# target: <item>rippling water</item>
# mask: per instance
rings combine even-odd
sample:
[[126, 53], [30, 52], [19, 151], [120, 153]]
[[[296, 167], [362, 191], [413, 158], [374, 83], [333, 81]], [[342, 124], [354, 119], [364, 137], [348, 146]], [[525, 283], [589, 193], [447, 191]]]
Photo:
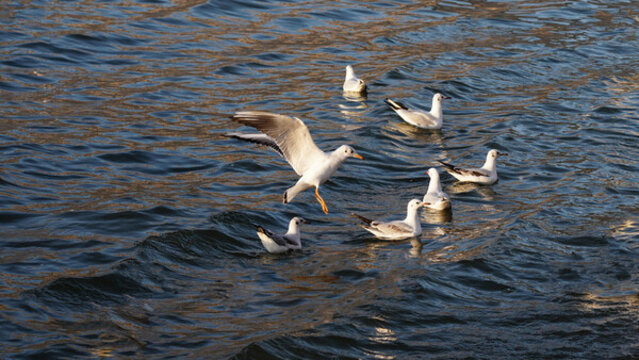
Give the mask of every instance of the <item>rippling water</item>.
[[[7, 1], [0, 5], [0, 232], [0, 347], [5, 358], [387, 358], [630, 358], [639, 356], [639, 142], [638, 5], [636, 1], [399, 1], [92, 1]], [[293, 171], [273, 152], [222, 137], [225, 132], [239, 128], [227, 116], [241, 109], [263, 110], [301, 116], [324, 150], [349, 142], [366, 160], [349, 160], [321, 189], [331, 212], [325, 216], [309, 190], [287, 205], [280, 204], [282, 193], [297, 180]], [[444, 173], [443, 186], [453, 199], [452, 217], [423, 212], [424, 234], [417, 240], [390, 243], [373, 240], [348, 214], [354, 211], [373, 218], [401, 217], [408, 199], [424, 194], [428, 181], [425, 171], [439, 160], [479, 166], [491, 147], [510, 153], [498, 161], [501, 180], [491, 187], [460, 184]], [[254, 232], [253, 222], [281, 231], [293, 215], [302, 215], [313, 223], [303, 228], [304, 251], [278, 256], [265, 253]], [[403, 123], [382, 101], [387, 96], [427, 110], [434, 91], [452, 97], [445, 104], [442, 131], [421, 131]], [[347, 63], [370, 84], [367, 99], [346, 99], [340, 92]]]

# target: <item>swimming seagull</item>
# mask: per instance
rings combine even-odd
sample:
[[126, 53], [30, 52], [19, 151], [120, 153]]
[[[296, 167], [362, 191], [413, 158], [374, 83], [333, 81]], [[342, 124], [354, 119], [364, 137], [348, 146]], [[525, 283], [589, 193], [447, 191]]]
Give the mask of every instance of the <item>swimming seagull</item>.
[[298, 193], [315, 186], [315, 197], [322, 207], [323, 213], [328, 214], [328, 209], [325, 202], [319, 194], [318, 190], [320, 185], [326, 181], [339, 167], [347, 158], [352, 157], [363, 159], [351, 146], [343, 145], [329, 153], [324, 152], [316, 146], [307, 127], [299, 118], [266, 112], [256, 111], [243, 111], [234, 114], [231, 119], [242, 124], [253, 127], [264, 134], [252, 134], [230, 133], [225, 135], [243, 140], [254, 142], [271, 147], [283, 156], [300, 177], [296, 184], [287, 190], [283, 195], [283, 203], [287, 205]]
[[443, 117], [442, 104], [443, 99], [450, 99], [450, 97], [446, 97], [439, 93], [436, 93], [432, 99], [432, 104], [430, 112], [426, 112], [410, 109], [398, 102], [388, 98], [385, 101], [403, 120], [410, 124], [423, 129], [440, 129], [442, 126]]
[[420, 235], [422, 231], [420, 221], [418, 217], [418, 209], [423, 206], [430, 204], [422, 202], [418, 199], [414, 199], [409, 202], [407, 208], [407, 217], [403, 220], [398, 220], [387, 222], [383, 222], [376, 220], [371, 220], [362, 216], [353, 213], [352, 215], [358, 218], [365, 223], [362, 227], [373, 234], [378, 238], [384, 240], [400, 240], [418, 236]]
[[266, 250], [270, 253], [282, 253], [291, 250], [297, 250], [302, 248], [300, 232], [300, 225], [309, 223], [308, 221], [300, 217], [295, 217], [290, 220], [288, 230], [285, 234], [276, 234], [269, 230], [257, 225], [257, 234]]
[[359, 78], [355, 75], [352, 65], [346, 66], [346, 71], [345, 80], [343, 86], [343, 91], [346, 93], [350, 93], [365, 94], [367, 89], [364, 80]]
[[438, 161], [445, 166], [445, 170], [458, 180], [464, 182], [470, 182], [487, 185], [495, 183], [498, 179], [496, 167], [496, 160], [497, 156], [506, 156], [507, 154], [498, 151], [492, 148], [488, 153], [484, 165], [480, 168], [469, 168], [467, 169], [458, 167], [442, 161]]
[[427, 192], [424, 196], [422, 201], [430, 204], [426, 207], [436, 210], [443, 210], [447, 209], [451, 207], [451, 203], [449, 198], [447, 194], [442, 191], [439, 174], [436, 168], [430, 168], [427, 172], [430, 178], [430, 180]]

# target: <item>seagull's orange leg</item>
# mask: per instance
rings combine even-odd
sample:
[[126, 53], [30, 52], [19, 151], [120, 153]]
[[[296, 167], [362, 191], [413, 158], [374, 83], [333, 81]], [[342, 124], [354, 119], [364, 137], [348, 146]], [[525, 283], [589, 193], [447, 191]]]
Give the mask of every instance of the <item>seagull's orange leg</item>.
[[315, 196], [319, 203], [321, 204], [323, 212], [326, 214], [328, 214], [328, 209], [325, 202], [319, 194], [318, 189], [316, 186]]

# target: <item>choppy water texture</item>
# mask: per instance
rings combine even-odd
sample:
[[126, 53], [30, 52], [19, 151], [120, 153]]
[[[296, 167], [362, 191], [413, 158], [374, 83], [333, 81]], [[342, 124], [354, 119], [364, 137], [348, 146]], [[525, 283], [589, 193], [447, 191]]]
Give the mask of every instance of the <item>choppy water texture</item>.
[[[4, 359], [198, 358], [387, 358], [639, 358], [639, 145], [638, 5], [637, 1], [375, 1], [7, 1], [0, 4], [0, 346]], [[324, 150], [349, 142], [366, 160], [350, 159], [321, 189], [331, 212], [325, 216], [309, 190], [287, 205], [281, 204], [281, 195], [297, 178], [277, 153], [221, 136], [229, 130], [249, 131], [229, 121], [229, 114], [242, 109], [273, 111], [302, 117]], [[491, 147], [510, 154], [498, 161], [500, 181], [491, 187], [460, 184], [446, 173], [441, 179], [453, 202], [452, 217], [423, 212], [424, 234], [417, 240], [391, 243], [373, 240], [348, 214], [354, 211], [371, 218], [403, 217], [407, 200], [424, 195], [428, 181], [425, 171], [439, 160], [479, 166]], [[435, 91], [452, 97], [444, 103], [444, 125], [441, 131], [422, 131], [403, 123], [382, 101], [387, 96], [426, 110]], [[295, 214], [313, 222], [303, 228], [303, 251], [278, 256], [264, 253], [252, 223], [281, 231]], [[346, 99], [340, 92], [347, 63], [370, 84], [367, 99]]]

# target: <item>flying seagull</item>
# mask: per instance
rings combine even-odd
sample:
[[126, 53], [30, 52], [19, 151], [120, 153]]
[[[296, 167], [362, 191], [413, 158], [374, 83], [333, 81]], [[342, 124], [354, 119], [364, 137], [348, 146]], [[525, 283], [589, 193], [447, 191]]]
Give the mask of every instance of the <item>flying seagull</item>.
[[325, 152], [319, 149], [313, 140], [307, 127], [299, 118], [267, 112], [255, 111], [243, 111], [234, 114], [231, 119], [241, 124], [253, 127], [262, 132], [262, 134], [229, 133], [228, 136], [269, 146], [282, 155], [300, 177], [296, 184], [287, 190], [283, 195], [283, 203], [288, 204], [298, 193], [315, 186], [315, 197], [322, 207], [323, 213], [328, 214], [328, 209], [325, 202], [319, 194], [319, 186], [327, 180], [340, 166], [347, 158], [352, 157], [363, 159], [350, 145], [342, 145], [331, 152]]

